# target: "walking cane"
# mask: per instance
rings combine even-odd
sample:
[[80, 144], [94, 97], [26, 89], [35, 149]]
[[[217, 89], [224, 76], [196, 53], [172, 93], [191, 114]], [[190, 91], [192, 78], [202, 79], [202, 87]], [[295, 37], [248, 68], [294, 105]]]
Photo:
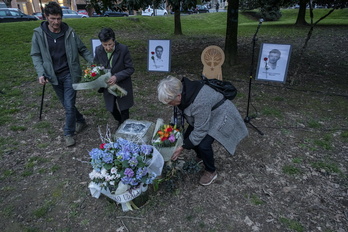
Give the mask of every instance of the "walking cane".
[[[44, 83], [42, 93], [41, 105], [40, 110], [39, 120], [41, 120], [42, 113], [43, 107], [44, 96], [46, 83]], [[45, 79], [46, 81], [46, 76]]]

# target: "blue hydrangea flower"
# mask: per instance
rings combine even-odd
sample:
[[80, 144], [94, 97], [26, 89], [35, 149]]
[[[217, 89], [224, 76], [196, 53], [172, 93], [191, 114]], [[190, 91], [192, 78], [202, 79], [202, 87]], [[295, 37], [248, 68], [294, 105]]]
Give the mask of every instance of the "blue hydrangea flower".
[[138, 159], [137, 161], [136, 157], [132, 157], [128, 162], [131, 167], [136, 167], [138, 164]]
[[103, 152], [102, 154], [102, 158], [103, 162], [108, 163], [112, 163], [113, 161], [113, 154], [110, 152]]
[[145, 154], [143, 155], [148, 155], [152, 154], [153, 150], [153, 147], [150, 145], [141, 145], [141, 153]]
[[97, 148], [93, 148], [89, 153], [89, 154], [92, 160], [93, 159], [100, 159], [102, 151], [103, 150], [101, 150]]
[[136, 178], [140, 180], [140, 179], [148, 173], [147, 167], [143, 167], [145, 168], [139, 168], [136, 173]]

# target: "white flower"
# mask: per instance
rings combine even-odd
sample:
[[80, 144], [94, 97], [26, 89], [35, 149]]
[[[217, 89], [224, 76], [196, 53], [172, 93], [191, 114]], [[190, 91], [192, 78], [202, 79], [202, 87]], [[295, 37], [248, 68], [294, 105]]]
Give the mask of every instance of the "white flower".
[[108, 171], [104, 168], [102, 168], [101, 171], [101, 175], [104, 176], [108, 175], [107, 172]]
[[111, 174], [117, 174], [117, 170], [118, 172], [117, 168], [113, 167], [112, 169], [111, 167], [111, 171], [110, 169]]
[[89, 172], [89, 176], [91, 180], [98, 178], [98, 179], [102, 179], [102, 177], [99, 172], [98, 172], [94, 170], [90, 173]]

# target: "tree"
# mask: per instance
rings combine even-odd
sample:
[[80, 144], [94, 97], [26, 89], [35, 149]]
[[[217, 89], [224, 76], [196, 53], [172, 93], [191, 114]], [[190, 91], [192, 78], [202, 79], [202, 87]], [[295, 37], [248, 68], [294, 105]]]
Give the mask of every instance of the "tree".
[[308, 2], [308, 0], [300, 0], [299, 5], [299, 11], [297, 17], [297, 19], [295, 25], [308, 25], [308, 24], [305, 19], [306, 11], [306, 6]]
[[226, 37], [225, 40], [225, 63], [230, 66], [236, 64], [237, 58], [237, 43], [238, 23], [239, 1], [240, 0], [228, 0], [227, 17]]
[[174, 11], [174, 34], [177, 35], [182, 35], [181, 21], [180, 12], [181, 8], [185, 10], [189, 9], [196, 6], [197, 1], [195, 0], [168, 0], [167, 2], [172, 8], [173, 13]]
[[10, 7], [11, 9], [11, 1], [13, 0], [3, 0], [3, 1], [9, 9]]

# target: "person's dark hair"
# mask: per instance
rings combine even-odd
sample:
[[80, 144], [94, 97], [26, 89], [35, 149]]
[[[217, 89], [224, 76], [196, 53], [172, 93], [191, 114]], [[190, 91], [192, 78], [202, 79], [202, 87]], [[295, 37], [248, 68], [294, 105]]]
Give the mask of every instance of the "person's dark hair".
[[159, 46], [156, 46], [155, 50], [158, 50], [156, 49], [161, 48], [163, 51], [163, 47], [161, 45], [157, 45]]
[[45, 5], [44, 13], [46, 16], [53, 15], [58, 15], [63, 16], [62, 8], [60, 6], [57, 2], [49, 2], [49, 3]]
[[104, 28], [99, 32], [98, 37], [101, 42], [106, 42], [110, 40], [111, 38], [114, 42], [115, 40], [115, 35], [114, 31], [110, 28]]

